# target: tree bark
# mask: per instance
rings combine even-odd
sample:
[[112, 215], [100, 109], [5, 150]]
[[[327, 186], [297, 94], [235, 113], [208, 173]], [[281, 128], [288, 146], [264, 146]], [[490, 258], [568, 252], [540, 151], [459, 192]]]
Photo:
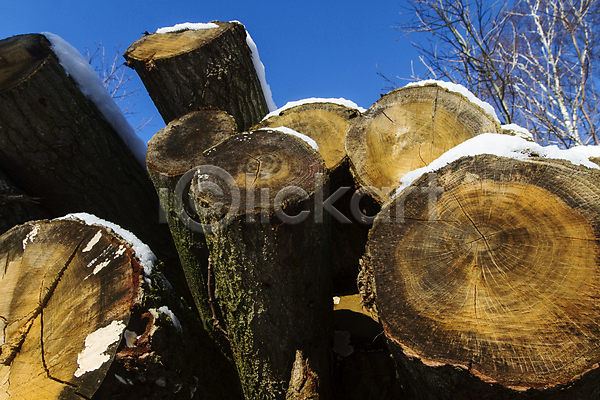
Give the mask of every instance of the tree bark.
[[[417, 181], [384, 206], [370, 233], [364, 276], [372, 275], [370, 286], [374, 286], [375, 304], [407, 395], [415, 399], [444, 399], [523, 398], [546, 399], [597, 398], [600, 393], [598, 363], [600, 359], [600, 331], [596, 322], [600, 311], [597, 299], [600, 294], [598, 255], [600, 251], [600, 173], [596, 170], [556, 160], [536, 159], [519, 160], [483, 155], [462, 158]], [[372, 299], [365, 293], [367, 302]]]
[[327, 102], [317, 102], [304, 104], [287, 109], [260, 122], [252, 129], [286, 127], [292, 129], [313, 139], [318, 144], [319, 150], [324, 159], [326, 167], [330, 170], [330, 190], [332, 194], [339, 190], [340, 196], [336, 196], [331, 205], [341, 213], [333, 216], [332, 223], [332, 243], [333, 287], [336, 294], [347, 294], [356, 292], [356, 277], [359, 267], [358, 263], [363, 254], [367, 239], [369, 224], [365, 224], [358, 215], [353, 215], [351, 207], [351, 200], [355, 190], [355, 184], [349, 168], [349, 160], [344, 147], [346, 133], [353, 121], [361, 115], [360, 111], [338, 104]]
[[187, 204], [182, 201], [187, 195], [187, 189], [191, 180], [191, 175], [186, 173], [195, 167], [204, 163], [203, 152], [236, 133], [237, 127], [232, 117], [225, 112], [217, 109], [203, 109], [174, 120], [152, 137], [148, 144], [147, 166], [156, 189], [180, 258], [186, 278], [197, 308], [205, 328], [211, 337], [220, 347], [225, 355], [232, 357], [228, 340], [213, 325], [213, 315], [208, 295], [208, 251], [203, 233], [190, 229], [187, 219]]
[[163, 398], [207, 398], [220, 399], [235, 395], [235, 385], [211, 374], [219, 371], [220, 364], [208, 365], [197, 356], [211, 357], [210, 348], [189, 342], [189, 336], [197, 333], [188, 322], [190, 314], [185, 312], [156, 267], [147, 264], [147, 257], [135, 252], [131, 244], [109, 229], [98, 225], [89, 225], [76, 220], [43, 220], [16, 226], [0, 237], [0, 399], [25, 398], [30, 399], [133, 398], [140, 399]]
[[220, 27], [216, 28], [165, 33], [156, 33], [142, 37], [130, 46], [124, 54], [127, 64], [137, 72], [166, 124], [174, 119], [207, 106], [213, 106], [226, 111], [234, 117], [241, 130], [245, 130], [257, 123], [268, 113], [268, 107], [251, 56], [251, 51], [246, 42], [246, 31], [242, 24], [230, 22], [214, 22]]
[[[191, 191], [207, 241], [215, 287], [215, 299], [220, 305], [224, 315], [223, 325], [230, 340], [246, 399], [325, 399], [331, 397], [330, 366], [330, 348], [332, 320], [331, 265], [331, 235], [328, 215], [319, 213], [319, 203], [327, 191], [328, 177], [322, 157], [306, 143], [292, 136], [268, 129], [233, 136], [205, 153], [204, 164], [222, 169], [199, 169], [192, 182]], [[220, 186], [222, 197], [212, 184]]]
[[408, 87], [397, 89], [385, 95], [375, 103], [352, 125], [347, 134], [345, 144], [355, 178], [359, 185], [380, 204], [385, 203], [393, 191], [400, 186], [400, 179], [408, 172], [425, 166], [455, 146], [481, 133], [501, 133], [500, 124], [481, 108], [462, 95], [448, 90], [435, 84], [429, 84], [424, 86]]
[[84, 96], [73, 79], [69, 77], [50, 48], [50, 44], [44, 35], [31, 34], [16, 36], [0, 41], [0, 168], [29, 198], [35, 198], [51, 217], [59, 217], [69, 213], [85, 211], [114, 222], [137, 235], [152, 247], [157, 254], [169, 267], [165, 273], [182, 294], [187, 291], [176, 257], [176, 251], [167, 226], [159, 224], [159, 202], [151, 182], [144, 168], [135, 158], [114, 129], [100, 112], [94, 103]]

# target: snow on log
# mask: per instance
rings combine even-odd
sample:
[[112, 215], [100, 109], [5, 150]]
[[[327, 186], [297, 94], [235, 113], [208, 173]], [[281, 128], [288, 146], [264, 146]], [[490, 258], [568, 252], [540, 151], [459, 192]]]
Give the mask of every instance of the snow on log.
[[34, 199], [47, 213], [40, 217], [57, 217], [74, 212], [88, 212], [116, 223], [133, 232], [150, 245], [168, 267], [166, 272], [174, 285], [183, 293], [188, 289], [179, 283], [184, 280], [170, 233], [166, 225], [159, 224], [159, 204], [157, 195], [144, 167], [138, 160], [145, 158], [145, 143], [134, 153], [115, 126], [127, 124], [119, 124], [118, 111], [111, 110], [109, 103], [116, 107], [105, 90], [103, 97], [96, 81], [90, 75], [89, 66], [75, 50], [59, 38], [53, 36], [52, 43], [44, 35], [31, 34], [16, 36], [0, 41], [0, 154], [0, 168], [29, 199]]
[[269, 111], [264, 91], [269, 87], [264, 80], [264, 66], [262, 84], [256, 66], [262, 66], [254, 49], [254, 53], [248, 43], [252, 44], [243, 25], [236, 22], [214, 22], [209, 24], [186, 24], [168, 29], [162, 29], [153, 34], [144, 36], [131, 45], [124, 54], [129, 66], [136, 70], [166, 124], [167, 123], [190, 112], [209, 106], [214, 106], [232, 115], [241, 130], [245, 130], [259, 122]]
[[318, 211], [318, 204], [328, 192], [328, 175], [322, 156], [298, 137], [271, 130], [259, 130], [235, 135], [205, 152], [202, 167], [197, 170], [190, 186], [190, 196], [200, 217], [194, 228], [204, 231], [209, 250], [214, 301], [219, 304], [223, 318], [217, 322], [229, 338], [246, 398], [292, 399], [331, 398], [330, 365], [330, 342], [332, 338], [331, 239], [329, 215]]
[[238, 132], [234, 119], [228, 114], [215, 108], [210, 108], [193, 112], [174, 120], [151, 138], [148, 144], [147, 163], [149, 172], [156, 189], [178, 252], [188, 285], [205, 328], [214, 341], [218, 343], [224, 354], [230, 354], [229, 344], [220, 332], [215, 331], [212, 323], [213, 315], [209, 302], [207, 285], [208, 281], [208, 251], [203, 233], [190, 229], [186, 223], [185, 203], [183, 201], [193, 174], [187, 172], [204, 162], [203, 152]]
[[279, 129], [286, 127], [306, 135], [315, 141], [327, 167], [330, 171], [330, 193], [340, 190], [340, 196], [336, 196], [332, 206], [342, 214], [332, 220], [333, 281], [335, 293], [344, 293], [356, 289], [356, 271], [358, 271], [358, 261], [363, 255], [367, 237], [367, 226], [360, 223], [352, 213], [350, 206], [355, 184], [349, 169], [349, 162], [344, 145], [346, 133], [353, 122], [365, 111], [352, 102], [344, 99], [311, 98], [292, 102], [266, 116], [254, 129], [266, 128]]
[[[518, 138], [507, 136], [503, 138], [522, 147], [488, 143], [489, 149], [503, 148], [504, 156], [485, 154], [457, 157], [427, 171], [384, 205], [370, 232], [361, 283], [366, 304], [374, 301], [390, 348], [395, 358], [398, 374], [409, 398], [437, 399], [522, 398], [551, 399], [596, 398], [599, 392], [600, 332], [598, 325], [600, 306], [596, 300], [600, 295], [600, 171], [581, 154], [545, 148]], [[471, 141], [499, 138], [505, 135], [483, 135]], [[582, 159], [580, 163], [557, 158]]]
[[375, 103], [352, 125], [347, 134], [345, 144], [355, 178], [361, 187], [377, 201], [382, 204], [389, 198], [388, 191], [393, 192], [401, 177], [410, 171], [427, 165], [448, 150], [464, 141], [482, 133], [490, 132], [497, 133], [501, 132], [500, 124], [487, 106], [458, 85], [450, 86], [445, 82], [427, 81], [395, 90], [385, 95]]

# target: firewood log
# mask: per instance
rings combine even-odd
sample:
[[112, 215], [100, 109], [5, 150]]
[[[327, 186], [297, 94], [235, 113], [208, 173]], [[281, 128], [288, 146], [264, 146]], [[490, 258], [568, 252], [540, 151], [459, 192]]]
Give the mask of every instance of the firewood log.
[[246, 42], [246, 32], [244, 26], [235, 22], [214, 22], [219, 27], [196, 30], [183, 30], [178, 32], [156, 33], [144, 36], [131, 45], [126, 51], [124, 56], [129, 66], [135, 69], [166, 123], [191, 112], [210, 105], [226, 111], [234, 117], [241, 130], [245, 130], [257, 123], [269, 112], [264, 94], [251, 57], [251, 51]]
[[572, 164], [566, 161], [535, 158], [520, 160], [489, 155], [480, 155], [462, 158], [430, 174], [425, 174], [383, 207], [370, 233], [362, 279], [363, 295], [366, 303], [374, 302], [407, 395], [412, 399], [476, 399], [489, 398], [518, 399], [590, 399], [599, 397], [600, 332], [598, 325], [600, 286], [600, 174], [598, 170]]

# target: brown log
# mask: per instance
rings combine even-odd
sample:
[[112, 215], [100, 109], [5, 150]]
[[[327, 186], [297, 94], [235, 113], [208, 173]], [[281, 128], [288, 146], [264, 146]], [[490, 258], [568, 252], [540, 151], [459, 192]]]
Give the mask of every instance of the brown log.
[[212, 108], [193, 112], [173, 121], [151, 138], [148, 144], [147, 161], [148, 170], [159, 196], [160, 202], [176, 245], [183, 269], [196, 306], [205, 328], [214, 341], [220, 346], [224, 355], [231, 356], [231, 350], [228, 342], [219, 330], [215, 330], [213, 323], [213, 312], [209, 302], [208, 277], [208, 251], [203, 233], [190, 229], [187, 223], [182, 194], [187, 195], [187, 189], [192, 177], [186, 173], [204, 162], [203, 151], [237, 133], [237, 127], [232, 117], [225, 112]]
[[95, 104], [85, 97], [75, 82], [64, 70], [44, 35], [31, 34], [17, 36], [0, 41], [0, 152], [0, 168], [28, 198], [33, 198], [48, 212], [47, 217], [58, 217], [75, 212], [88, 212], [115, 223], [134, 233], [151, 246], [157, 254], [167, 265], [166, 273], [173, 284], [183, 295], [187, 290], [167, 224], [159, 224], [159, 202], [145, 168], [140, 164], [112, 126], [100, 112]]
[[364, 253], [369, 225], [364, 222], [351, 212], [351, 200], [355, 190], [355, 183], [350, 172], [349, 161], [344, 146], [345, 136], [352, 122], [361, 115], [359, 110], [342, 105], [329, 102], [317, 102], [303, 104], [284, 110], [260, 122], [252, 129], [286, 127], [310, 137], [318, 144], [319, 150], [324, 159], [326, 167], [330, 170], [330, 190], [332, 194], [339, 190], [344, 193], [331, 205], [342, 214], [334, 215], [332, 222], [332, 256], [334, 293], [339, 294], [355, 293], [356, 289], [356, 276], [359, 268], [358, 262]]
[[427, 85], [397, 89], [385, 95], [375, 103], [360, 117], [354, 123], [347, 133], [345, 144], [355, 178], [359, 185], [379, 203], [383, 204], [400, 184], [400, 180], [406, 173], [427, 165], [453, 147], [481, 133], [502, 133], [498, 121], [464, 96], [433, 83]]
[[[210, 253], [211, 270], [214, 275], [215, 297], [224, 315], [223, 321], [219, 321], [229, 337], [246, 399], [327, 399], [331, 397], [330, 356], [332, 299], [331, 288], [331, 236], [328, 215], [318, 216], [319, 197], [327, 195], [328, 175], [322, 157], [306, 143], [293, 136], [270, 130], [260, 130], [234, 136], [205, 152], [202, 166], [211, 166], [198, 169], [191, 186], [190, 193], [198, 211]], [[223, 195], [219, 196], [213, 184], [221, 188]]]
[[170, 290], [167, 283], [140, 244], [130, 243], [111, 230], [99, 225], [89, 225], [77, 220], [43, 220], [16, 226], [0, 237], [0, 399], [24, 398], [29, 399], [134, 398], [235, 398], [235, 384], [218, 379], [221, 367], [218, 363], [206, 364], [215, 349], [197, 345], [198, 333], [188, 322], [190, 315]]
[[370, 232], [364, 277], [373, 276], [363, 285], [366, 302], [374, 301], [405, 390], [410, 399], [476, 399], [489, 398], [518, 399], [590, 399], [599, 397], [600, 330], [597, 323], [600, 307], [596, 299], [600, 296], [600, 247], [600, 174], [597, 170], [563, 161], [534, 158], [518, 160], [487, 155], [462, 158], [418, 180], [383, 207]]
[[243, 25], [233, 22], [215, 22], [218, 28], [182, 31], [147, 35], [134, 42], [126, 51], [124, 56], [129, 66], [137, 72], [149, 93], [163, 119], [167, 123], [190, 112], [209, 106], [213, 106], [226, 111], [234, 117], [241, 130], [245, 130], [257, 123], [268, 113], [268, 107], [251, 56], [251, 52], [246, 42], [246, 32]]

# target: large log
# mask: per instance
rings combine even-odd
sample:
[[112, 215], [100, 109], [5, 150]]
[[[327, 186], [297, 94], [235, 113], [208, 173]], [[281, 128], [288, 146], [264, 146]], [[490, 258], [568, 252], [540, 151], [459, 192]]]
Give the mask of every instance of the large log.
[[334, 290], [336, 294], [356, 292], [356, 275], [359, 268], [358, 263], [364, 252], [368, 230], [368, 224], [362, 224], [362, 220], [352, 213], [351, 200], [355, 190], [355, 184], [349, 166], [349, 161], [344, 146], [346, 133], [353, 121], [361, 115], [360, 110], [329, 101], [316, 99], [312, 102], [308, 102], [291, 107], [269, 116], [252, 129], [286, 127], [310, 137], [318, 144], [319, 151], [323, 156], [326, 166], [330, 171], [330, 191], [333, 195], [339, 190], [340, 195], [332, 198], [336, 200], [330, 205], [341, 213], [334, 215], [332, 222], [332, 234], [333, 280]]
[[564, 161], [535, 158], [520, 160], [486, 155], [462, 158], [420, 179], [384, 206], [370, 233], [364, 276], [373, 276], [364, 284], [367, 303], [373, 298], [407, 395], [412, 399], [480, 399], [489, 398], [518, 399], [590, 399], [599, 397], [600, 330], [598, 326], [600, 286], [600, 172]]
[[247, 34], [243, 25], [235, 22], [213, 22], [216, 27], [196, 30], [184, 30], [176, 32], [156, 33], [142, 37], [131, 45], [124, 54], [127, 64], [137, 72], [154, 102], [165, 123], [206, 106], [213, 106], [226, 111], [234, 117], [241, 130], [245, 130], [257, 123], [268, 113], [268, 108], [259, 79], [252, 61], [251, 51], [246, 41]]
[[157, 254], [168, 266], [166, 273], [173, 284], [183, 293], [187, 291], [167, 225], [159, 224], [159, 201], [147, 173], [97, 106], [84, 95], [72, 77], [68, 75], [44, 35], [30, 34], [17, 36], [0, 41], [0, 152], [0, 168], [28, 198], [34, 198], [47, 213], [46, 217], [59, 217], [72, 212], [88, 212], [115, 223], [134, 233], [151, 246]]
[[[15, 399], [148, 398], [241, 398], [234, 382], [225, 381], [218, 375], [223, 366], [213, 360], [211, 366], [198, 357], [211, 359], [215, 349], [198, 344], [197, 332], [189, 322], [189, 316], [162, 276], [150, 250], [131, 234], [88, 214], [76, 214], [90, 224], [75, 219], [36, 221], [14, 227], [0, 237], [0, 399]], [[107, 226], [117, 228], [118, 234]], [[103, 225], [91, 224], [95, 220]]]
[[221, 332], [214, 328], [213, 309], [209, 301], [208, 274], [208, 251], [203, 233], [190, 228], [186, 211], [190, 207], [183, 201], [186, 197], [193, 172], [189, 173], [193, 168], [203, 163], [203, 152], [238, 132], [235, 122], [226, 112], [212, 108], [193, 112], [172, 121], [164, 128], [152, 137], [148, 144], [147, 165], [152, 180], [159, 195], [159, 199], [175, 243], [187, 281], [200, 316], [205, 328], [214, 341], [218, 343], [224, 355], [231, 355], [229, 344]]
[[319, 203], [327, 193], [328, 175], [322, 157], [306, 143], [290, 135], [270, 130], [260, 130], [234, 136], [205, 152], [203, 167], [197, 170], [190, 191], [197, 208], [210, 252], [211, 271], [214, 276], [215, 300], [220, 304], [224, 317], [222, 324], [230, 340], [246, 399], [326, 399], [331, 397], [330, 366], [330, 349], [332, 318], [330, 221], [328, 215], [319, 211]]
[[359, 185], [381, 205], [389, 199], [389, 195], [399, 186], [400, 180], [406, 173], [427, 165], [453, 147], [481, 133], [500, 133], [501, 129], [498, 121], [478, 105], [463, 95], [434, 83], [429, 83], [421, 86], [414, 86], [397, 89], [385, 95], [375, 103], [352, 125], [347, 134], [345, 144], [347, 153], [351, 161], [352, 171]]

